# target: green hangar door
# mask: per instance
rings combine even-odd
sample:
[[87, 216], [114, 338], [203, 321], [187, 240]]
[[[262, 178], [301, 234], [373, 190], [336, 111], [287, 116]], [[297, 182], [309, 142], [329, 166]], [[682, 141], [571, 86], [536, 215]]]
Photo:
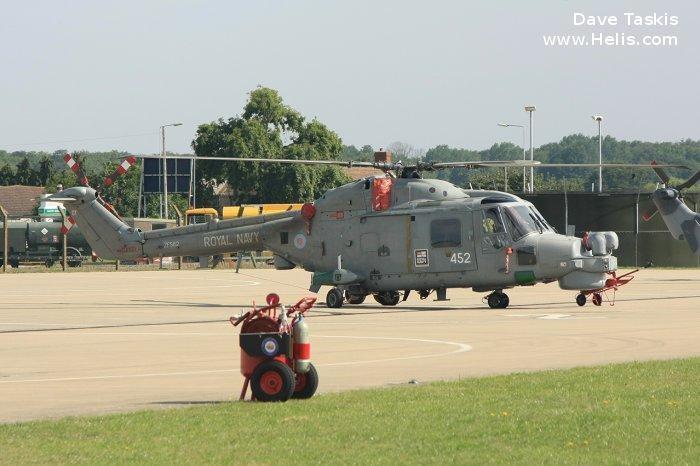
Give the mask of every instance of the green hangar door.
[[409, 259], [414, 273], [429, 272], [472, 271], [477, 269], [477, 265], [474, 248], [474, 240], [472, 211], [436, 212], [412, 215], [411, 228], [411, 247]]

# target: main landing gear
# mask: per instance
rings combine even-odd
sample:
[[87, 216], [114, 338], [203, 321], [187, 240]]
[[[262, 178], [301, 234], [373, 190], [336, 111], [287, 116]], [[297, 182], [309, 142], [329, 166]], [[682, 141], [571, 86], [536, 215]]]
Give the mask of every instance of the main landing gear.
[[[593, 292], [595, 293], [591, 293], [591, 299], [592, 303], [596, 306], [602, 306], [602, 294], [597, 292]], [[587, 296], [583, 293], [579, 293], [576, 297], [576, 303], [580, 306], [584, 306], [587, 301]]]
[[[364, 302], [367, 295], [363, 294], [354, 294], [349, 291], [343, 292], [340, 288], [334, 287], [329, 290], [326, 296], [326, 303], [329, 308], [341, 308], [346, 301], [349, 304], [361, 304]], [[401, 301], [401, 294], [397, 291], [385, 291], [373, 294], [374, 299], [380, 304], [387, 306], [395, 306]]]
[[505, 309], [509, 304], [509, 297], [504, 293], [500, 290], [497, 290], [490, 294], [486, 297], [489, 307], [493, 309], [499, 308], [500, 309]]

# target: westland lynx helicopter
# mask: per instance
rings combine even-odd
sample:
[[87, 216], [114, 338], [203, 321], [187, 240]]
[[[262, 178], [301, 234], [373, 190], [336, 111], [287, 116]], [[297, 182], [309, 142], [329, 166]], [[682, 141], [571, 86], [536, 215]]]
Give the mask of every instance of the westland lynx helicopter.
[[[317, 293], [322, 286], [331, 286], [325, 301], [330, 308], [339, 308], [345, 303], [360, 304], [370, 295], [383, 306], [395, 306], [414, 290], [423, 300], [435, 291], [438, 300], [446, 300], [447, 288], [471, 288], [477, 292], [488, 292], [487, 301], [490, 308], [506, 308], [510, 302], [505, 289], [557, 281], [562, 289], [579, 291], [576, 302], [583, 306], [590, 294], [595, 305], [601, 305], [603, 291], [616, 288], [630, 281], [631, 276], [616, 276], [617, 260], [611, 253], [619, 246], [615, 232], [592, 232], [581, 238], [559, 235], [531, 203], [507, 192], [462, 189], [446, 181], [421, 178], [421, 172], [450, 168], [515, 167], [531, 166], [533, 162], [495, 161], [443, 163], [426, 162], [404, 165], [400, 162], [366, 162], [208, 157], [196, 157], [200, 160], [243, 162], [310, 164], [373, 167], [384, 171], [384, 175], [372, 176], [329, 190], [313, 203], [304, 204], [301, 210], [145, 232], [129, 227], [88, 183], [79, 166], [73, 168], [84, 186], [70, 188], [53, 195], [53, 200], [61, 201], [69, 208], [94, 251], [101, 257], [132, 260], [144, 257], [212, 255], [240, 251], [269, 250], [273, 252], [275, 268], [284, 270], [298, 267], [313, 272], [310, 290]], [[599, 167], [595, 164], [533, 164], [539, 167]], [[604, 164], [603, 167], [649, 168], [649, 165]]]

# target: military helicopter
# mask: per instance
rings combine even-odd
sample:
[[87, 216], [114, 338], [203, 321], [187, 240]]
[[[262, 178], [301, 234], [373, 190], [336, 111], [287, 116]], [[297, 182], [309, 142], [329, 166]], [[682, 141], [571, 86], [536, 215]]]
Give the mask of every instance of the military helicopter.
[[[87, 185], [65, 189], [51, 197], [68, 207], [92, 248], [100, 257], [130, 260], [146, 257], [214, 255], [238, 251], [269, 250], [273, 252], [275, 268], [285, 270], [300, 267], [313, 273], [309, 290], [318, 293], [322, 286], [331, 286], [325, 298], [328, 307], [338, 308], [345, 304], [361, 304], [371, 294], [380, 305], [395, 306], [414, 290], [422, 300], [435, 293], [438, 301], [447, 300], [447, 288], [471, 288], [476, 292], [488, 292], [487, 303], [492, 308], [505, 308], [510, 304], [505, 289], [557, 281], [562, 289], [580, 291], [575, 301], [582, 306], [591, 294], [595, 305], [602, 303], [601, 292], [627, 283], [631, 277], [616, 277], [617, 259], [612, 254], [619, 244], [615, 232], [590, 232], [583, 239], [558, 234], [532, 204], [510, 193], [484, 190], [465, 190], [440, 179], [422, 179], [421, 173], [448, 168], [519, 167], [534, 165], [540, 167], [598, 167], [598, 164], [545, 164], [518, 161], [420, 162], [404, 165], [400, 161], [350, 162], [345, 161], [248, 158], [195, 157], [199, 160], [373, 167], [383, 171], [384, 175], [372, 176], [329, 190], [315, 202], [303, 204], [302, 210], [199, 224], [142, 233], [122, 222], [98, 192]], [[649, 165], [603, 164], [603, 167], [649, 168]], [[82, 181], [86, 178], [74, 169]]]

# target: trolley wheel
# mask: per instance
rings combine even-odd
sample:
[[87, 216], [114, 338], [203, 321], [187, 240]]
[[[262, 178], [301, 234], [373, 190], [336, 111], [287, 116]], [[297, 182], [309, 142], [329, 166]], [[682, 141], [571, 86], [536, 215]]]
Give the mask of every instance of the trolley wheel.
[[350, 304], [361, 304], [365, 301], [366, 295], [359, 294], [351, 294], [347, 291], [346, 290], [345, 297], [346, 301]]
[[307, 399], [313, 396], [317, 389], [318, 385], [318, 374], [313, 364], [310, 363], [308, 373], [296, 374], [296, 383], [292, 397], [296, 399]]
[[602, 295], [599, 293], [593, 293], [592, 297], [592, 301], [595, 306], [601, 306], [602, 304]]
[[54, 264], [54, 260], [52, 259], [47, 259], [46, 258], [45, 263], [46, 268], [51, 268]]
[[587, 300], [586, 296], [583, 293], [579, 293], [576, 297], [576, 299], [575, 300], [578, 306], [583, 306], [586, 304]]
[[342, 307], [344, 298], [343, 293], [340, 289], [333, 287], [327, 294], [326, 299], [326, 303], [329, 308], [338, 308]]
[[8, 261], [9, 265], [13, 268], [19, 268], [19, 259], [15, 258], [16, 259], [9, 259]]
[[400, 300], [400, 294], [396, 291], [387, 291], [379, 293], [373, 295], [375, 300], [382, 305], [387, 306], [394, 306], [398, 304]]
[[292, 396], [295, 386], [294, 373], [290, 367], [276, 360], [268, 360], [258, 365], [253, 372], [251, 379], [251, 389], [256, 400], [267, 402], [270, 401], [286, 401]]

